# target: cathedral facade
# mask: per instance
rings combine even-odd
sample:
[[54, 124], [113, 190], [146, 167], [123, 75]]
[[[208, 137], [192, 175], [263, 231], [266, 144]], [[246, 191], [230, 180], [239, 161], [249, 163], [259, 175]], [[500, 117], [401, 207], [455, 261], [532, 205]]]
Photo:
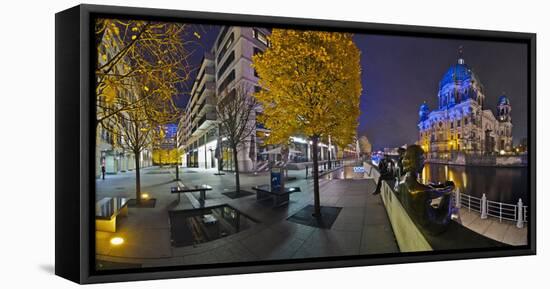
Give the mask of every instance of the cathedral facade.
[[463, 57], [459, 55], [457, 63], [448, 69], [439, 84], [438, 99], [438, 108], [431, 110], [425, 102], [420, 106], [418, 127], [419, 131], [419, 143], [430, 158], [448, 158], [459, 152], [467, 154], [500, 154], [512, 151], [512, 134], [511, 107], [509, 99], [504, 95], [500, 96], [498, 102], [495, 113], [484, 106], [485, 96], [483, 87], [477, 76], [465, 63]]

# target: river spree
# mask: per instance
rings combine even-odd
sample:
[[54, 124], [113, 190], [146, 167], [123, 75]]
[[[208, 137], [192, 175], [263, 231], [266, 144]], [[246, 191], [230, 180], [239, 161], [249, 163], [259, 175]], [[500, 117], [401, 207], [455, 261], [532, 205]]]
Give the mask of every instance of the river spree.
[[528, 168], [522, 168], [487, 167], [469, 166], [459, 166], [439, 164], [426, 164], [422, 174], [422, 179], [424, 183], [431, 182], [443, 182], [446, 180], [452, 180], [461, 192], [477, 197], [481, 197], [484, 192], [488, 200], [514, 204], [521, 198], [525, 205], [529, 205], [528, 192]]
[[[529, 205], [528, 190], [528, 173], [527, 168], [493, 167], [467, 166], [461, 166], [438, 164], [426, 164], [423, 170], [421, 178], [423, 183], [433, 182], [434, 183], [452, 180], [461, 192], [480, 198], [484, 192], [488, 200], [514, 204], [516, 204], [520, 197], [525, 205]], [[362, 167], [347, 165], [345, 167], [332, 172], [322, 177], [326, 179], [357, 179], [372, 178], [371, 171], [367, 169], [363, 171], [357, 169]]]

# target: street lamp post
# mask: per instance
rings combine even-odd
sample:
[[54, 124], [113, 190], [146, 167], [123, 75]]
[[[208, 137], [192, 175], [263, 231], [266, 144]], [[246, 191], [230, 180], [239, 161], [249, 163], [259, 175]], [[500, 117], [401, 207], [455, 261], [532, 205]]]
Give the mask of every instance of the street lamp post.
[[175, 141], [174, 141], [176, 153], [176, 166], [175, 170], [176, 174], [176, 181], [179, 181], [179, 158], [180, 160], [179, 154], [178, 137], [178, 129], [176, 129], [175, 136]]

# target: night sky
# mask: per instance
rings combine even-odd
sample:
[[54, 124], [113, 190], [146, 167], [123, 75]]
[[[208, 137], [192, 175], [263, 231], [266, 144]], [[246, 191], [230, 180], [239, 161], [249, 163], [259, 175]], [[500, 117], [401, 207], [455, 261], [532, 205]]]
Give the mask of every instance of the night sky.
[[491, 108], [494, 114], [498, 98], [503, 92], [509, 97], [512, 107], [513, 139], [516, 144], [527, 135], [527, 46], [522, 44], [495, 42], [454, 40], [392, 36], [381, 36], [356, 34], [355, 39], [356, 44], [363, 53], [361, 57], [363, 93], [361, 97], [361, 109], [360, 124], [358, 129], [359, 135], [366, 135], [376, 149], [414, 143], [418, 137], [417, 123], [419, 105], [425, 100], [431, 109], [436, 109], [438, 105], [437, 97], [439, 82], [449, 67], [457, 62], [458, 46], [463, 45], [463, 59], [478, 77], [485, 89], [485, 109]]
[[[376, 150], [386, 147], [394, 147], [414, 143], [418, 137], [417, 123], [419, 105], [425, 100], [431, 109], [437, 108], [438, 102], [437, 97], [439, 82], [449, 67], [457, 62], [458, 47], [462, 45], [465, 64], [469, 66], [478, 77], [485, 89], [485, 109], [491, 108], [495, 112], [496, 104], [499, 96], [505, 93], [511, 101], [512, 109], [513, 137], [515, 145], [527, 135], [527, 46], [523, 44], [497, 42], [444, 39], [357, 34], [353, 37], [361, 53], [362, 79], [363, 92], [361, 96], [361, 113], [358, 130], [359, 136], [366, 135]], [[197, 68], [205, 51], [210, 51], [221, 26], [199, 25], [191, 25], [192, 30], [199, 31], [201, 37], [192, 48], [193, 52], [190, 63]], [[182, 107], [186, 104], [195, 73], [188, 84], [189, 90], [177, 101]]]
[[221, 26], [213, 25], [209, 25], [191, 24], [189, 28], [190, 34], [193, 32], [197, 32], [200, 37], [192, 36], [194, 40], [189, 46], [188, 49], [191, 53], [189, 63], [194, 69], [191, 74], [189, 79], [186, 83], [185, 87], [182, 87], [179, 96], [175, 98], [176, 103], [181, 107], [185, 107], [189, 98], [193, 83], [196, 78], [200, 63], [203, 57], [205, 52], [209, 52], [214, 45], [217, 36], [220, 30]]

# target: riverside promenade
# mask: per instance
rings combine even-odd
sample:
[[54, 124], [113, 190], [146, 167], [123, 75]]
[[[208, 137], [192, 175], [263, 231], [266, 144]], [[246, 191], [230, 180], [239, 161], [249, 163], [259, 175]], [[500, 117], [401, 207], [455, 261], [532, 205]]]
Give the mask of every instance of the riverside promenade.
[[500, 221], [498, 218], [490, 217], [486, 219], [481, 219], [480, 213], [466, 209], [468, 208], [460, 208], [460, 214], [461, 224], [471, 230], [497, 241], [507, 244], [517, 246], [528, 244], [528, 224], [524, 224], [524, 228], [517, 228], [516, 222], [504, 220]]
[[[354, 255], [394, 253], [400, 252], [380, 196], [371, 194], [375, 186], [374, 179], [340, 179], [326, 176], [320, 180], [320, 193], [321, 205], [343, 208], [329, 230], [302, 225], [286, 219], [313, 202], [313, 180], [305, 178], [305, 170], [289, 171], [289, 177], [295, 177], [286, 185], [301, 187], [301, 192], [291, 194], [289, 205], [273, 208], [257, 202], [255, 195], [232, 199], [221, 193], [234, 190], [234, 174], [214, 175], [214, 170], [180, 168], [180, 180], [186, 184], [209, 184], [214, 190], [207, 192], [205, 207], [227, 204], [253, 219], [255, 223], [248, 229], [213, 241], [182, 247], [172, 247], [169, 211], [192, 209], [197, 205], [198, 194], [189, 193], [181, 195], [181, 201], [177, 203], [177, 195], [170, 194], [170, 187], [176, 186], [174, 168], [150, 167], [141, 171], [142, 190], [156, 200], [155, 208], [129, 208], [128, 216], [119, 219], [117, 233], [96, 231], [96, 256], [98, 269], [163, 266], [286, 259]], [[105, 180], [97, 179], [97, 198], [116, 196], [134, 198], [135, 172], [108, 175]], [[258, 174], [241, 174], [241, 189], [251, 191], [251, 186], [269, 183], [269, 176], [266, 172]], [[113, 236], [125, 239], [123, 244], [114, 247], [109, 241]]]

